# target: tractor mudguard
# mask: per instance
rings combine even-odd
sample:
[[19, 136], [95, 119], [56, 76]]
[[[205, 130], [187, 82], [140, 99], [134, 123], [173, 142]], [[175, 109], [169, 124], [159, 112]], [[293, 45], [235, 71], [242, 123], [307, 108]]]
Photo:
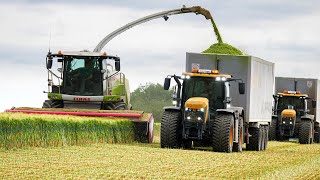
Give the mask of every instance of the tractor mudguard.
[[170, 106], [166, 106], [162, 108], [165, 110], [172, 110], [179, 111], [182, 109], [180, 107]]

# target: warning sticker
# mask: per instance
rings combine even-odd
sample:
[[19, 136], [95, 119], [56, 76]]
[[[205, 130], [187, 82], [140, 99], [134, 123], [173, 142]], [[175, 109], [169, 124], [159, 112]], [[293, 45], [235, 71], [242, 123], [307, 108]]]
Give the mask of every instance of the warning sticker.
[[311, 82], [313, 81], [307, 81], [307, 87], [310, 88], [311, 88], [313, 83]]

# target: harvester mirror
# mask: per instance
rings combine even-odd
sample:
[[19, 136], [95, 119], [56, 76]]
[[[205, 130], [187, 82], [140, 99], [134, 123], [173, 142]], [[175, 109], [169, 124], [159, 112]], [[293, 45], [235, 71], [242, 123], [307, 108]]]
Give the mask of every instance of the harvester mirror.
[[164, 90], [168, 90], [170, 86], [171, 80], [171, 78], [165, 78], [164, 85]]
[[51, 69], [52, 67], [53, 60], [52, 57], [48, 57], [47, 60], [47, 65], [46, 63], [47, 69]]
[[62, 68], [57, 68], [57, 71], [61, 73], [62, 73]]
[[314, 99], [312, 102], [312, 107], [315, 108], [316, 108], [316, 103], [317, 103]]
[[120, 71], [120, 61], [115, 61], [115, 69], [116, 71]]
[[245, 94], [245, 83], [239, 83], [239, 94]]

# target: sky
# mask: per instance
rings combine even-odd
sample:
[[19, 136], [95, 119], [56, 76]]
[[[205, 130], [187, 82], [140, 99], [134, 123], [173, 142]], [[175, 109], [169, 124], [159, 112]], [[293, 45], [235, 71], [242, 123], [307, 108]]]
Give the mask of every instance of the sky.
[[[144, 16], [166, 10], [181, 8], [183, 5], [190, 6], [200, 5], [210, 11], [216, 23], [225, 42], [239, 48], [246, 53], [275, 63], [276, 76], [320, 78], [320, 62], [318, 58], [320, 54], [320, 35], [320, 1], [316, 0], [303, 1], [299, 0], [230, 0], [226, 1], [220, 0], [135, 0], [95, 0], [91, 1], [77, 0], [64, 1], [60, 0], [11, 0], [9, 1], [0, 1], [0, 76], [2, 84], [0, 90], [0, 111], [13, 107], [29, 106], [34, 107], [41, 107], [43, 102], [47, 97], [43, 91], [47, 91], [47, 72], [45, 66], [45, 58], [49, 48], [55, 53], [59, 50], [68, 51], [93, 50], [100, 40], [117, 28]], [[169, 74], [181, 74], [185, 69], [186, 52], [201, 52], [217, 41], [210, 22], [201, 16], [192, 14], [171, 16], [167, 22], [162, 19], [154, 20], [133, 28], [116, 37], [103, 49], [107, 54], [120, 56], [121, 60], [121, 68], [130, 82], [131, 91], [149, 82], [162, 84], [165, 77]]]

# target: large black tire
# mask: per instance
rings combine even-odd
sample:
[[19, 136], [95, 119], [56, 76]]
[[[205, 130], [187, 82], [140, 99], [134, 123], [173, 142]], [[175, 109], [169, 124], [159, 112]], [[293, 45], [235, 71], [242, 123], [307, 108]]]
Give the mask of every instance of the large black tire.
[[269, 136], [269, 140], [278, 140], [277, 133], [277, 121], [279, 121], [275, 118], [272, 118], [271, 124], [269, 128], [269, 134], [268, 132]]
[[320, 143], [320, 128], [318, 123], [316, 124], [315, 125], [314, 130], [315, 128], [314, 137], [314, 142], [316, 143]]
[[262, 141], [263, 135], [263, 131], [260, 125], [260, 128], [249, 128], [249, 134], [252, 136], [249, 138], [249, 142], [250, 143], [246, 144], [246, 150], [251, 151], [260, 151], [261, 149], [262, 144], [263, 140]]
[[264, 149], [262, 150], [266, 150], [268, 145], [269, 130], [269, 126], [264, 126], [265, 130], [265, 134], [264, 145]]
[[244, 135], [243, 118], [241, 117], [240, 116], [238, 127], [238, 143], [233, 143], [233, 150], [231, 151], [236, 152], [242, 152], [243, 136], [244, 138], [243, 134]]
[[62, 101], [54, 100], [45, 100], [43, 104], [42, 108], [62, 108], [63, 106]]
[[125, 103], [123, 102], [118, 102], [114, 104], [114, 110], [127, 110], [128, 109]]
[[218, 114], [213, 122], [212, 131], [212, 143], [213, 151], [220, 152], [225, 152], [229, 153], [232, 152], [233, 146], [234, 123], [234, 119], [233, 115], [229, 114]]
[[306, 120], [302, 120], [300, 125], [299, 132], [299, 140], [300, 144], [311, 144], [313, 141], [313, 125], [311, 121]]
[[180, 148], [181, 146], [181, 140], [182, 136], [181, 131], [181, 112], [179, 111], [164, 111], [163, 115], [162, 116], [161, 125], [160, 140], [161, 148]]

